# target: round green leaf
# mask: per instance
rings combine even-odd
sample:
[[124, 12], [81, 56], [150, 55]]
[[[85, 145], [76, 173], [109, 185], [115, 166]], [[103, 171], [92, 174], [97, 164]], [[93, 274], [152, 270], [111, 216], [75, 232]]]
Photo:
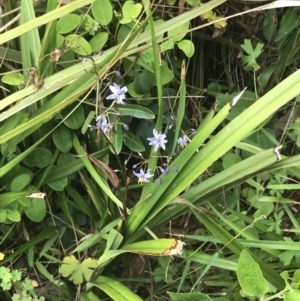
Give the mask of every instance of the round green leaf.
[[45, 218], [46, 214], [46, 204], [44, 199], [37, 198], [33, 198], [31, 201], [31, 206], [30, 206], [25, 209], [25, 213], [26, 215], [31, 221], [36, 222], [40, 222]]
[[57, 148], [62, 152], [69, 152], [72, 146], [72, 135], [68, 128], [63, 125], [62, 125], [54, 131], [52, 135], [53, 141]]
[[33, 176], [27, 173], [25, 174], [20, 174], [16, 176], [13, 180], [11, 184], [11, 191], [15, 192], [20, 191], [22, 191], [31, 181], [32, 177]]
[[[164, 85], [168, 83], [173, 80], [174, 76], [174, 73], [167, 67], [163, 65], [161, 67], [160, 65], [161, 71], [162, 85]], [[148, 78], [153, 86], [155, 86], [157, 85], [156, 80], [156, 73], [150, 72], [149, 70], [145, 70], [141, 73]]]
[[74, 30], [80, 24], [81, 20], [80, 16], [79, 16], [75, 14], [70, 14], [60, 18], [57, 22], [57, 33], [61, 34], [65, 34], [70, 32]]
[[65, 39], [67, 46], [71, 48], [74, 52], [80, 55], [84, 55], [86, 56], [91, 54], [92, 53], [92, 49], [89, 43], [82, 37], [76, 34], [69, 34]]
[[63, 191], [64, 189], [68, 184], [68, 177], [63, 177], [58, 180], [48, 183], [47, 183], [53, 190], [58, 191]]
[[188, 58], [191, 58], [194, 54], [195, 50], [193, 42], [192, 42], [189, 40], [182, 40], [177, 44], [178, 46], [178, 48], [182, 50]]
[[129, 20], [133, 19], [131, 17], [131, 12], [133, 11], [134, 7], [134, 2], [130, 0], [131, 1], [126, 1], [123, 6], [122, 9], [122, 14], [124, 19], [131, 19]]
[[113, 12], [111, 4], [109, 0], [98, 0], [92, 4], [92, 13], [94, 17], [100, 24], [104, 26], [109, 24], [112, 20], [113, 16]]
[[20, 213], [16, 210], [12, 211], [7, 211], [7, 219], [8, 219], [13, 222], [19, 222], [21, 219]]
[[14, 86], [19, 86], [23, 84], [24, 82], [24, 78], [22, 74], [20, 73], [8, 73], [10, 74], [5, 74], [1, 79], [3, 83]]
[[24, 160], [24, 165], [25, 163], [28, 167], [32, 167], [36, 166], [40, 168], [43, 168], [50, 164], [51, 161], [53, 156], [51, 151], [49, 149], [43, 148], [35, 148]]
[[141, 95], [148, 93], [151, 88], [151, 83], [149, 79], [144, 75], [143, 74], [139, 74], [135, 77], [133, 85], [134, 89], [137, 94], [143, 94]]
[[64, 118], [70, 114], [70, 115], [65, 121], [64, 119], [64, 123], [68, 128], [73, 129], [77, 129], [81, 127], [83, 125], [85, 117], [84, 114], [84, 109], [82, 105], [78, 106], [75, 110], [75, 108], [77, 105], [78, 104], [74, 103], [68, 107], [64, 110], [61, 113]]
[[138, 3], [136, 3], [133, 7], [131, 11], [130, 17], [133, 19], [135, 19], [139, 16], [141, 12], [143, 7], [142, 4]]
[[[169, 31], [168, 32], [168, 37], [170, 37], [172, 38], [174, 42], [178, 42], [183, 39], [186, 34], [185, 32], [189, 29], [189, 21], [182, 24], [177, 27], [174, 28]], [[177, 34], [182, 33], [182, 32], [184, 33], [179, 35]]]
[[56, 34], [56, 47], [59, 48], [63, 45], [65, 40], [64, 36], [60, 35], [61, 34]]
[[264, 294], [268, 291], [269, 287], [268, 283], [265, 279], [259, 266], [249, 253], [244, 249], [241, 253], [238, 261], [237, 274], [238, 280], [243, 292], [250, 296], [260, 296]]
[[103, 48], [103, 47], [106, 43], [108, 39], [108, 33], [104, 32], [101, 32], [96, 35], [90, 40], [90, 45], [92, 49], [92, 52], [98, 51], [99, 50]]
[[224, 169], [228, 168], [228, 167], [232, 166], [241, 161], [243, 160], [237, 155], [233, 153], [228, 153], [224, 155], [222, 164]]
[[[122, 25], [119, 30], [117, 34], [117, 42], [120, 43], [124, 42], [130, 33], [131, 32], [131, 28], [130, 27], [126, 25]], [[132, 21], [128, 22], [129, 23]]]
[[200, 3], [200, 1], [198, 0], [187, 0], [187, 3], [192, 6], [198, 6]]

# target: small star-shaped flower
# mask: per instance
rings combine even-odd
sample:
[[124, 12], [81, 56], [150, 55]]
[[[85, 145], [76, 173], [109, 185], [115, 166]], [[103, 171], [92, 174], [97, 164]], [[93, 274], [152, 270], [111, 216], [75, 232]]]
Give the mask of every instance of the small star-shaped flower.
[[143, 169], [140, 169], [140, 173], [137, 173], [133, 171], [134, 175], [138, 178], [138, 184], [142, 184], [144, 182], [149, 182], [149, 180], [147, 180], [153, 176], [154, 175], [151, 175], [149, 170], [147, 170], [146, 174]]
[[161, 147], [165, 150], [165, 145], [168, 141], [164, 138], [166, 138], [166, 135], [164, 134], [158, 134], [157, 130], [155, 129], [153, 129], [154, 138], [147, 138], [148, 141], [150, 141], [149, 145], [154, 145], [154, 152], [156, 152], [160, 146]]
[[179, 138], [177, 141], [178, 143], [182, 148], [186, 146], [188, 142], [188, 138], [185, 134], [184, 136]]
[[113, 93], [105, 98], [111, 100], [116, 100], [116, 103], [119, 104], [127, 104], [124, 101], [126, 97], [125, 94], [128, 90], [126, 86], [120, 88], [120, 86], [115, 83], [112, 84], [114, 85], [110, 85], [109, 88], [111, 91]]
[[106, 134], [113, 128], [113, 124], [108, 123], [107, 118], [105, 116], [101, 115], [99, 115], [96, 119], [96, 124], [98, 128], [102, 130], [104, 134]]

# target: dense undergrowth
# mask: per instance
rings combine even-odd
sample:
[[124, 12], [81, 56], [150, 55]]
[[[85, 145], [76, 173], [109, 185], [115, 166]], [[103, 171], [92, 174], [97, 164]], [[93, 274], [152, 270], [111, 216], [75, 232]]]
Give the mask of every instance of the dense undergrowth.
[[0, 46], [1, 68], [0, 99], [0, 300], [119, 300], [216, 300], [277, 300], [300, 301], [299, 187], [300, 171], [300, 129], [298, 104], [300, 99], [299, 12], [297, 1], [279, 1], [269, 3], [214, 0], [201, 3], [197, 0], [147, 1], [114, 0], [40, 1], [23, 0], [2, 2]]

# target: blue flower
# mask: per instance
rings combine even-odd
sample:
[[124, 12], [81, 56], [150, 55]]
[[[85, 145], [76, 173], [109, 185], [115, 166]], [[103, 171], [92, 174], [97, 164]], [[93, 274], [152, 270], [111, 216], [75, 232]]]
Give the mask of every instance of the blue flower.
[[113, 128], [113, 124], [108, 123], [108, 121], [106, 117], [102, 115], [99, 115], [96, 119], [96, 124], [99, 129], [103, 131], [104, 134], [106, 134]]
[[133, 172], [136, 177], [138, 177], [138, 184], [142, 184], [144, 182], [149, 182], [148, 178], [150, 178], [154, 175], [151, 175], [149, 170], [147, 170], [146, 174], [143, 169], [140, 169], [140, 173], [137, 173], [133, 171]]
[[113, 93], [105, 98], [111, 100], [116, 100], [116, 103], [119, 104], [127, 104], [124, 101], [126, 97], [125, 94], [128, 90], [126, 86], [120, 88], [120, 86], [115, 83], [112, 84], [114, 85], [110, 85], [109, 88], [111, 91]]
[[164, 134], [158, 134], [157, 130], [155, 129], [153, 129], [154, 138], [147, 138], [148, 141], [150, 141], [149, 145], [154, 145], [154, 152], [156, 152], [160, 146], [161, 147], [165, 150], [165, 145], [168, 141], [164, 138], [166, 138], [166, 135]]
[[188, 142], [188, 138], [185, 134], [184, 136], [179, 138], [177, 141], [178, 143], [182, 148], [186, 146]]

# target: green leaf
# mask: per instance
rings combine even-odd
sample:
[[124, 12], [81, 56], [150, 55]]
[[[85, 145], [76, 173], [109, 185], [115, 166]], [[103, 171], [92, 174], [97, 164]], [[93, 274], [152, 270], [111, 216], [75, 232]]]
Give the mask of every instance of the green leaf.
[[100, 276], [94, 281], [90, 283], [103, 291], [114, 300], [117, 301], [142, 301], [142, 299], [131, 291], [127, 286], [125, 286], [120, 282], [115, 279], [107, 278], [109, 277]]
[[77, 28], [81, 21], [81, 17], [75, 14], [69, 14], [61, 18], [57, 21], [57, 33], [60, 34], [65, 34], [70, 32], [76, 28]]
[[49, 186], [50, 187], [56, 191], [63, 191], [66, 186], [67, 186], [68, 182], [68, 177], [64, 177], [52, 182], [47, 183]]
[[115, 127], [115, 132], [113, 132], [113, 143], [114, 149], [116, 153], [116, 154], [120, 154], [120, 153], [122, 149], [123, 140], [122, 129], [122, 125], [120, 124], [116, 124]]
[[7, 217], [7, 213], [6, 209], [4, 209], [0, 208], [0, 223], [4, 223], [6, 221]]
[[20, 222], [21, 218], [20, 214], [17, 210], [13, 211], [11, 211], [7, 210], [7, 219], [8, 219], [13, 222]]
[[116, 107], [118, 111], [118, 113], [122, 116], [130, 116], [141, 119], [154, 119], [155, 117], [155, 116], [152, 111], [142, 106], [138, 105], [133, 105], [127, 104], [129, 105], [117, 105]]
[[268, 42], [270, 42], [274, 35], [276, 31], [277, 27], [277, 9], [273, 8], [275, 9], [272, 9], [266, 10], [263, 25], [263, 32], [264, 36]]
[[182, 50], [188, 58], [190, 58], [194, 55], [195, 49], [193, 42], [192, 42], [189, 40], [182, 40], [180, 41], [179, 41], [177, 45], [178, 45], [178, 48]]
[[112, 20], [113, 16], [113, 12], [111, 4], [109, 0], [98, 0], [92, 4], [92, 13], [95, 19], [103, 26], [105, 26], [109, 24]]
[[16, 192], [21, 191], [30, 183], [32, 178], [32, 174], [26, 173], [24, 174], [20, 174], [16, 176], [15, 177], [12, 181], [11, 186], [11, 191]]
[[94, 260], [90, 258], [85, 259], [81, 264], [73, 255], [70, 256], [66, 257], [63, 259], [63, 263], [59, 269], [59, 272], [65, 277], [69, 277], [70, 280], [74, 282], [74, 284], [78, 284], [83, 283], [83, 279], [87, 280], [88, 281], [93, 271], [92, 269], [96, 267], [98, 262], [97, 260]]
[[101, 32], [97, 34], [96, 34], [89, 42], [92, 49], [92, 52], [97, 52], [95, 51], [101, 50], [106, 43], [108, 39], [108, 33], [106, 32]]
[[148, 93], [151, 88], [151, 83], [147, 77], [142, 74], [138, 74], [135, 78], [133, 84], [134, 89], [137, 94], [139, 94], [143, 95], [147, 93]]
[[201, 293], [197, 292], [193, 293], [174, 293], [168, 292], [168, 293], [172, 300], [177, 301], [212, 301], [212, 300], [208, 295]]
[[33, 198], [32, 200], [31, 198], [31, 206], [26, 208], [25, 211], [26, 216], [31, 220], [34, 222], [40, 222], [45, 218], [46, 214], [46, 204], [44, 199], [37, 198]]
[[[78, 129], [83, 125], [85, 117], [84, 114], [84, 110], [82, 105], [79, 105], [75, 103], [74, 103], [61, 112], [62, 116], [65, 117], [69, 115], [70, 113], [70, 115], [66, 120], [65, 118], [64, 123], [68, 128], [73, 129]], [[77, 107], [76, 109], [74, 108]]]
[[26, 164], [29, 167], [35, 167], [43, 168], [50, 164], [51, 161], [53, 156], [52, 152], [48, 149], [44, 148], [36, 148], [23, 160], [25, 165]]
[[284, 297], [284, 301], [296, 301], [300, 300], [300, 290], [296, 289], [291, 289]]
[[[169, 31], [168, 32], [168, 37], [172, 38], [174, 42], [178, 42], [183, 39], [186, 34], [186, 32], [189, 28], [189, 21], [179, 25], [180, 26], [174, 28]], [[178, 35], [176, 34], [182, 33], [183, 31], [183, 34]]]
[[90, 45], [84, 38], [79, 35], [75, 34], [71, 34], [67, 36], [66, 35], [65, 41], [67, 45], [66, 46], [70, 48], [76, 53], [80, 55], [86, 56], [91, 54], [92, 53], [92, 49]]
[[246, 70], [254, 70], [256, 71], [260, 69], [260, 67], [256, 61], [257, 57], [258, 58], [262, 51], [262, 49], [264, 46], [265, 45], [259, 42], [256, 46], [254, 50], [251, 43], [252, 42], [248, 39], [245, 39], [244, 42], [245, 43], [241, 45], [241, 48], [248, 54], [246, 55], [242, 54], [241, 58], [243, 62], [245, 71]]
[[14, 86], [19, 86], [23, 84], [24, 84], [24, 76], [20, 73], [8, 73], [10, 74], [5, 74], [1, 79], [3, 83]]
[[62, 152], [69, 152], [72, 146], [72, 135], [69, 129], [63, 125], [61, 125], [54, 131], [52, 135], [53, 141], [57, 148]]
[[[162, 83], [160, 84], [164, 85], [168, 83], [173, 80], [174, 76], [174, 75], [173, 71], [163, 64], [164, 65], [160, 66], [161, 72]], [[156, 77], [156, 73], [152, 72], [148, 70], [145, 70], [141, 73], [144, 75], [148, 78], [153, 86], [157, 86]]]
[[192, 6], [198, 6], [200, 4], [200, 0], [187, 0], [187, 3]]
[[294, 8], [289, 8], [284, 14], [281, 19], [280, 23], [280, 27], [274, 40], [277, 44], [278, 48], [282, 48], [281, 47], [289, 36], [292, 31], [299, 25], [299, 20]]
[[132, 19], [136, 19], [140, 14], [142, 10], [143, 7], [142, 4], [138, 3], [136, 3], [133, 7], [131, 11], [130, 16]]
[[240, 254], [238, 262], [237, 274], [239, 283], [244, 293], [250, 296], [256, 296], [258, 297], [264, 294], [268, 291], [269, 287], [268, 283], [263, 276], [262, 272], [259, 266], [249, 253], [244, 248]]
[[134, 6], [135, 5], [133, 1], [126, 1], [123, 5], [122, 10], [122, 14], [124, 19], [129, 19], [131, 23], [132, 20], [131, 15], [132, 10], [133, 12]]
[[138, 138], [128, 131], [127, 131], [123, 133], [124, 135], [124, 139], [123, 137], [124, 143], [128, 148], [134, 152], [141, 152], [145, 151], [145, 148], [143, 144]]

